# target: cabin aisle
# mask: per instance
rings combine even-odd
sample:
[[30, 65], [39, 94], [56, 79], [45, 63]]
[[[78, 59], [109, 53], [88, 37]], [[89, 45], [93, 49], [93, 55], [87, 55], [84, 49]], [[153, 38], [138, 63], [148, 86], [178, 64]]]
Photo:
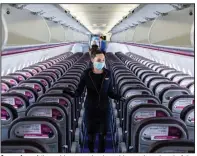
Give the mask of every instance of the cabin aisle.
[[[111, 114], [112, 115], [110, 110], [110, 115], [108, 119], [110, 120], [109, 122], [109, 126], [108, 131], [106, 136], [106, 140], [105, 153], [115, 153], [115, 150], [113, 144], [113, 142], [112, 133], [113, 135], [112, 130], [111, 116], [110, 118]], [[83, 150], [82, 148], [82, 153], [89, 153], [88, 144], [87, 145], [88, 140], [88, 136], [86, 134], [85, 144]], [[95, 153], [97, 153], [99, 142], [99, 138], [97, 133], [95, 144]]]

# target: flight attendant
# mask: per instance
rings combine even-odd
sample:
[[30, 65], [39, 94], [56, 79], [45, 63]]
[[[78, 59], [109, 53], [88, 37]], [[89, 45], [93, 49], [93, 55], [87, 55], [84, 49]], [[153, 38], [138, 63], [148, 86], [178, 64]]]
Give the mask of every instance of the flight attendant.
[[87, 89], [87, 95], [85, 104], [86, 118], [87, 122], [88, 142], [88, 147], [91, 153], [95, 152], [94, 151], [94, 146], [96, 135], [98, 132], [99, 134], [99, 147], [98, 152], [100, 153], [104, 153], [105, 151], [105, 138], [107, 130], [108, 124], [109, 101], [109, 97], [116, 100], [125, 101], [125, 98], [124, 98], [117, 94], [113, 92], [112, 81], [111, 73], [108, 69], [104, 68], [105, 64], [105, 55], [99, 50], [95, 50], [97, 51], [92, 51], [91, 56], [91, 60], [93, 64], [93, 67], [86, 70], [84, 72], [77, 89], [73, 91], [69, 88], [65, 88], [64, 93], [70, 94], [73, 97], [78, 97], [83, 93], [85, 86]]

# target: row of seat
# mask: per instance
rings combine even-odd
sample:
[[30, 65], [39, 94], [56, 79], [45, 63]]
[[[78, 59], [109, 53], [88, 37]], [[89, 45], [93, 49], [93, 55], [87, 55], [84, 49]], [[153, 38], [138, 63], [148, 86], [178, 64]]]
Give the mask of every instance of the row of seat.
[[[113, 81], [114, 83], [114, 88], [118, 93], [127, 98], [125, 103], [118, 101], [112, 101], [113, 109], [113, 124], [115, 137], [115, 141], [117, 152], [153, 152], [156, 146], [158, 147], [158, 140], [168, 140], [177, 145], [177, 139], [181, 147], [186, 142], [190, 143], [193, 150], [194, 148], [194, 143], [187, 140], [194, 140], [194, 97], [190, 91], [190, 90], [180, 85], [188, 83], [193, 78], [189, 77], [180, 78], [180, 73], [176, 79], [176, 82], [173, 82], [174, 78], [172, 79], [165, 77], [166, 74], [179, 72], [171, 68], [165, 67], [156, 63], [152, 62], [152, 64], [146, 59], [143, 60], [142, 57], [129, 53], [128, 56], [120, 52], [115, 54], [109, 53], [107, 55], [107, 60], [114, 77]], [[187, 144], [185, 144], [184, 152], [188, 152]], [[175, 148], [171, 148], [172, 152], [178, 152]], [[141, 63], [152, 65], [150, 68]], [[160, 146], [169, 145], [164, 142]], [[169, 148], [164, 148], [163, 151], [164, 152]]]
[[164, 76], [170, 79], [174, 82], [178, 83], [180, 86], [188, 88], [191, 92], [193, 95], [194, 93], [194, 77], [191, 76], [180, 71], [175, 70], [177, 69], [171, 68], [169, 67], [159, 63], [157, 63], [144, 57], [134, 54], [130, 52], [126, 54], [128, 55], [128, 56], [141, 63], [147, 67], [148, 67], [159, 73]]
[[[81, 135], [80, 131], [81, 121], [83, 114], [82, 110], [85, 96], [85, 91], [81, 97], [74, 99], [68, 95], [63, 93], [64, 88], [69, 86], [75, 90], [80, 80], [81, 75], [88, 66], [89, 57], [87, 54], [83, 55], [83, 53], [66, 53], [64, 54], [25, 68], [21, 70], [3, 77], [2, 77], [4, 88], [2, 95], [1, 115], [2, 127], [2, 153], [17, 153], [17, 151], [34, 153], [41, 152], [51, 153], [52, 152], [58, 153], [65, 152], [80, 152], [80, 148], [79, 139]], [[21, 144], [28, 145], [26, 146], [21, 146]]]

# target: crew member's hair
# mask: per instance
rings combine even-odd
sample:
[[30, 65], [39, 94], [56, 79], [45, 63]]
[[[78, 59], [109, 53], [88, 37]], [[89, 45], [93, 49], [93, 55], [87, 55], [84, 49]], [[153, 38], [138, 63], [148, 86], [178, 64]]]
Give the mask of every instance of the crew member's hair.
[[96, 56], [96, 55], [100, 54], [104, 54], [105, 55], [101, 50], [93, 50], [95, 51], [91, 51], [91, 58], [93, 58], [93, 60]]
[[98, 45], [92, 45], [91, 51], [94, 51], [98, 49]]

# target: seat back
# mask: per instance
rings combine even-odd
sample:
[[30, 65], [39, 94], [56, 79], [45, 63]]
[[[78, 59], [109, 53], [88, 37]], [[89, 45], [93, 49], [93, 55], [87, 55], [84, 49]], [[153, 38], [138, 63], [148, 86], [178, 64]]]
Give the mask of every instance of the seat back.
[[80, 81], [80, 77], [79, 77], [75, 75], [70, 76], [72, 75], [66, 75], [64, 76], [57, 81], [61, 82], [59, 81], [71, 80], [75, 80], [79, 82]]
[[159, 98], [163, 105], [166, 105], [164, 106], [168, 107], [168, 104], [171, 98], [172, 98], [179, 95], [189, 95], [191, 94], [189, 90], [185, 88], [180, 87], [176, 87], [174, 86], [172, 87], [167, 87], [162, 90], [159, 94]]
[[55, 74], [57, 79], [61, 77], [62, 75], [61, 76], [61, 71], [57, 69], [51, 68], [45, 70], [42, 72], [50, 72]]
[[118, 85], [119, 87], [120, 88], [123, 84], [131, 82], [139, 82], [141, 81], [137, 78], [133, 76], [134, 77], [125, 78], [119, 81]]
[[187, 74], [184, 74], [180, 73], [175, 75], [170, 79], [174, 82], [179, 83], [179, 81], [186, 77], [191, 77]]
[[47, 93], [43, 95], [38, 98], [37, 102], [42, 103], [40, 102], [45, 103], [49, 103], [54, 102], [59, 104], [65, 107], [66, 111], [68, 115], [69, 131], [71, 132], [70, 135], [71, 136], [73, 137], [73, 133], [72, 133], [74, 129], [76, 123], [75, 122], [76, 118], [75, 120], [75, 107], [74, 102], [71, 98], [71, 97], [65, 94], [55, 93]]
[[171, 68], [168, 68], [161, 70], [160, 73], [161, 74], [164, 76], [170, 72], [173, 71], [177, 71], [175, 69]]
[[11, 88], [8, 92], [13, 93], [20, 93], [24, 95], [28, 98], [30, 104], [31, 104], [35, 103], [38, 97], [38, 93], [32, 88], [31, 87], [23, 86], [22, 87], [18, 86], [18, 87]]
[[27, 79], [29, 80], [33, 80], [41, 82], [44, 86], [45, 86], [46, 90], [50, 88], [51, 84], [50, 80], [48, 80], [50, 79], [44, 76], [43, 77], [41, 76], [34, 76]]
[[31, 74], [32, 72], [34, 76], [35, 75], [39, 73], [40, 71], [38, 68], [34, 67], [26, 67], [22, 69], [27, 70], [31, 72]]
[[18, 79], [19, 82], [23, 81], [27, 79], [23, 74], [17, 73], [10, 73], [12, 74], [8, 74], [8, 76], [12, 76]]
[[148, 153], [195, 153], [195, 143], [191, 141], [185, 140], [167, 140], [163, 141], [158, 141], [152, 144], [151, 145], [148, 151]]
[[18, 70], [13, 73], [16, 73], [21, 74], [27, 78], [31, 77], [32, 75], [33, 77], [33, 73], [29, 72], [31, 71], [25, 70]]
[[19, 82], [20, 81], [16, 78], [12, 76], [3, 76], [2, 75], [1, 80], [3, 80], [7, 82], [13, 87], [13, 86], [17, 86]]
[[127, 87], [126, 90], [122, 90], [121, 93], [122, 96], [127, 97], [128, 97], [136, 95], [143, 95], [141, 94], [146, 95], [152, 95], [153, 94], [152, 91], [145, 87], [134, 87], [130, 86], [132, 87]]
[[[76, 80], [70, 81], [66, 80], [62, 81], [64, 80], [56, 82], [55, 82], [53, 86], [54, 87], [68, 87], [68, 86], [74, 89], [74, 91], [77, 87], [78, 82]], [[50, 89], [49, 88], [49, 90], [50, 90]]]
[[129, 114], [131, 113], [129, 113], [133, 108], [134, 107], [138, 105], [145, 104], [160, 104], [160, 103], [159, 99], [152, 95], [134, 95], [136, 96], [132, 96], [128, 98], [123, 107], [123, 111], [121, 116], [123, 121], [123, 131], [126, 131], [126, 127], [129, 123], [128, 124]]
[[1, 103], [1, 140], [9, 139], [8, 138], [8, 129], [13, 120], [14, 120], [19, 117], [18, 116], [16, 109], [12, 106], [12, 105], [4, 103]]
[[193, 82], [189, 84], [188, 84], [187, 88], [189, 89], [193, 96], [194, 94], [194, 82]]
[[130, 78], [134, 78], [132, 77], [136, 75], [134, 75], [129, 73], [125, 74], [121, 74], [120, 76], [120, 73], [116, 80], [117, 84], [123, 79]]
[[171, 71], [167, 73], [166, 72], [165, 77], [166, 77], [170, 79], [171, 79], [177, 74], [183, 73], [179, 71]]
[[48, 153], [50, 152], [49, 147], [44, 144], [40, 141], [36, 140], [24, 139], [8, 139], [10, 140], [5, 140], [1, 142], [1, 152], [4, 153]]
[[194, 77], [186, 77], [182, 79], [179, 81], [179, 83], [181, 87], [187, 87], [187, 85], [193, 82], [194, 82]]
[[127, 118], [126, 131], [125, 129], [126, 136], [125, 134], [127, 148], [128, 150], [132, 148], [133, 148], [133, 137], [134, 130], [139, 122], [145, 119], [155, 117], [171, 117], [172, 115], [171, 111], [169, 109], [162, 105], [158, 104], [142, 104], [135, 106], [129, 110]]
[[69, 141], [71, 138], [69, 138], [69, 121], [67, 112], [65, 107], [56, 103], [37, 103], [29, 107], [28, 108], [26, 111], [26, 116], [36, 116], [51, 117], [55, 120], [57, 124], [60, 128], [62, 134], [63, 142], [62, 141], [63, 145], [61, 146], [67, 147], [67, 153], [69, 148], [70, 150], [71, 144]]
[[21, 117], [23, 118], [19, 118], [14, 121], [13, 122], [9, 128], [8, 134], [10, 139], [17, 139], [22, 138], [29, 139], [33, 139], [41, 141], [49, 147], [51, 153], [61, 153], [62, 151], [62, 135], [60, 130], [58, 126], [55, 121], [51, 118], [47, 117]]
[[147, 85], [149, 89], [150, 87], [151, 91], [155, 85], [159, 82], [169, 82], [170, 80], [166, 78], [162, 77], [155, 77], [153, 78], [152, 78], [149, 80]]
[[40, 82], [35, 80], [27, 80], [22, 82], [18, 85], [21, 86], [28, 86], [36, 90], [39, 96], [45, 93], [46, 89], [44, 85]]
[[9, 104], [13, 106], [17, 111], [19, 117], [23, 117], [25, 115], [25, 111], [29, 105], [29, 101], [28, 101], [27, 97], [20, 93], [3, 93], [1, 96], [1, 102]]
[[186, 125], [181, 120], [173, 118], [174, 117], [162, 117], [160, 118], [151, 118], [142, 120], [136, 127], [134, 134], [133, 132], [134, 138], [133, 142], [134, 144], [134, 151], [137, 152], [142, 153], [140, 152], [146, 153], [151, 144], [159, 140], [175, 140], [188, 139], [188, 131]]
[[40, 77], [47, 78], [51, 85], [57, 80], [53, 77], [53, 76], [48, 73], [44, 73], [40, 74], [40, 73], [36, 75], [36, 77]]
[[57, 73], [56, 73], [53, 71], [43, 71], [38, 74], [40, 75], [45, 74], [49, 75], [53, 77], [54, 81], [57, 81], [58, 77]]
[[195, 127], [194, 121], [195, 123], [195, 118], [194, 114], [195, 106], [193, 105], [189, 105], [185, 107], [182, 111], [180, 115], [180, 117], [185, 123], [187, 127], [189, 134], [189, 139], [194, 141], [195, 137], [194, 132], [195, 128], [194, 125]]
[[[41, 71], [42, 73], [43, 68], [37, 65], [33, 65], [29, 67], [32, 68], [33, 68], [37, 70], [39, 74]], [[25, 69], [25, 68], [24, 67], [24, 69]]]
[[64, 68], [60, 67], [57, 67], [53, 66], [47, 69], [55, 71], [58, 75], [60, 77], [64, 74], [65, 70], [64, 72]]
[[176, 118], [180, 118], [181, 111], [185, 108], [183, 107], [185, 107], [189, 105], [191, 105], [195, 103], [194, 98], [194, 96], [192, 95], [179, 95], [181, 96], [176, 96], [172, 98], [169, 102], [168, 106], [170, 110], [171, 110], [174, 117]]
[[165, 82], [160, 82], [156, 83], [152, 89], [153, 89], [153, 93], [158, 97], [160, 92], [165, 88], [167, 87], [174, 86], [178, 86], [178, 84], [174, 82], [166, 81], [167, 82], [163, 81]]
[[12, 87], [11, 84], [6, 81], [2, 80], [1, 81], [1, 93], [5, 93]]
[[158, 74], [159, 73], [153, 74], [155, 73], [148, 75], [145, 77], [144, 78], [144, 82], [147, 86], [148, 88], [150, 85], [151, 81], [156, 79], [163, 78], [163, 76]]

